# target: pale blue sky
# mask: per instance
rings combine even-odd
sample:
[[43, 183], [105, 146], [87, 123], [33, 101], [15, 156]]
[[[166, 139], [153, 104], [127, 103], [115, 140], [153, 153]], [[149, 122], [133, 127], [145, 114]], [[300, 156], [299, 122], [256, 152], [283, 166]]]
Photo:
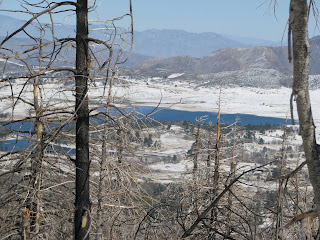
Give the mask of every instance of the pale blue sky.
[[[278, 0], [274, 16], [273, 7], [273, 3], [270, 4], [271, 0], [133, 0], [134, 28], [140, 31], [154, 28], [157, 29], [179, 29], [191, 32], [215, 32], [221, 34], [258, 38], [267, 40], [280, 41], [285, 30], [288, 17], [289, 7], [289, 0]], [[107, 19], [118, 16], [127, 12], [129, 0], [97, 0], [97, 12], [102, 19]], [[18, 5], [16, 0], [4, 0], [3, 4], [0, 8], [7, 8], [16, 9]], [[72, 23], [73, 17], [63, 21]], [[313, 34], [313, 27], [311, 27], [310, 35], [318, 35], [318, 33]]]
[[[273, 14], [273, 9], [269, 9], [269, 4], [263, 4], [264, 0], [197, 0], [168, 0], [156, 1], [152, 0], [146, 5], [148, 9], [152, 9], [151, 14], [144, 13], [143, 7], [147, 1], [141, 0], [136, 0], [136, 15], [137, 29], [141, 24], [141, 27], [146, 28], [152, 24], [158, 28], [168, 28], [183, 29], [194, 32], [204, 32], [208, 31], [223, 34], [254, 37], [270, 40], [280, 40], [286, 24], [288, 8], [286, 4], [282, 4], [277, 7], [277, 12], [278, 22]], [[142, 16], [147, 16], [152, 20], [148, 23], [143, 21]], [[158, 12], [154, 10], [159, 8]], [[289, 1], [279, 0], [283, 2]]]

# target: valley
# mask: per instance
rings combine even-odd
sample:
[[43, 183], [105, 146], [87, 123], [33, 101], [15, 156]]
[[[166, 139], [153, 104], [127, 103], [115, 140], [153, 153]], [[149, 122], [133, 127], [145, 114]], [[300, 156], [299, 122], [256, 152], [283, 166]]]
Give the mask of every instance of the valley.
[[[85, 173], [84, 181], [90, 182], [90, 216], [95, 222], [90, 223], [101, 235], [120, 236], [124, 239], [146, 239], [150, 231], [157, 234], [157, 239], [178, 239], [208, 206], [213, 206], [196, 231], [194, 239], [200, 239], [207, 234], [207, 226], [221, 228], [220, 232], [233, 231], [231, 235], [238, 239], [268, 239], [270, 234], [275, 235], [275, 229], [280, 219], [284, 226], [280, 229], [290, 240], [297, 233], [296, 226], [312, 233], [312, 225], [299, 222], [288, 225], [296, 216], [307, 211], [315, 211], [298, 122], [295, 103], [293, 98], [293, 114], [296, 125], [291, 122], [290, 99], [292, 88], [292, 66], [287, 59], [287, 48], [283, 46], [254, 46], [212, 33], [198, 34], [172, 30], [153, 30], [135, 33], [137, 37], [132, 56], [126, 65], [118, 63], [127, 56], [130, 42], [122, 36], [126, 31], [122, 29], [113, 42], [115, 50], [111, 57], [109, 45], [96, 42], [90, 46], [90, 64], [87, 76], [80, 81], [85, 84], [82, 101], [75, 101], [76, 93], [75, 78], [79, 77], [74, 67], [74, 47], [64, 48], [63, 44], [73, 40], [68, 38], [56, 45], [55, 39], [44, 48], [40, 47], [47, 55], [32, 51], [1, 58], [0, 65], [3, 70], [0, 86], [0, 163], [1, 201], [10, 208], [10, 216], [6, 220], [5, 231], [11, 232], [11, 226], [20, 224], [16, 209], [26, 214], [25, 202], [32, 202], [32, 196], [39, 200], [38, 209], [31, 209], [34, 213], [44, 217], [39, 226], [44, 234], [47, 230], [46, 220], [64, 229], [57, 231], [49, 230], [62, 239], [69, 237], [73, 227], [72, 211], [74, 211], [75, 181], [79, 175]], [[320, 105], [319, 36], [311, 39], [311, 58], [309, 84], [317, 141], [320, 142]], [[31, 39], [24, 45], [20, 45], [22, 32], [7, 47], [7, 51], [25, 51]], [[76, 151], [84, 150], [79, 145], [84, 142], [88, 144], [85, 152], [88, 162], [77, 160]], [[58, 26], [56, 35], [63, 36], [72, 31], [72, 25], [65, 28]], [[88, 121], [78, 129], [78, 119]], [[88, 134], [84, 137], [77, 134], [85, 128]], [[4, 220], [5, 210], [0, 208], [0, 218]], [[89, 107], [81, 112], [80, 108], [88, 102]], [[38, 30], [31, 27], [30, 34], [36, 34]], [[194, 49], [190, 48], [197, 42], [202, 41]], [[79, 170], [81, 165], [87, 167], [85, 171]], [[109, 60], [101, 61], [105, 56], [109, 56]], [[50, 46], [55, 49], [50, 56]], [[95, 34], [98, 39], [103, 35]], [[173, 111], [174, 117], [168, 118]], [[122, 43], [123, 49], [118, 48]]]

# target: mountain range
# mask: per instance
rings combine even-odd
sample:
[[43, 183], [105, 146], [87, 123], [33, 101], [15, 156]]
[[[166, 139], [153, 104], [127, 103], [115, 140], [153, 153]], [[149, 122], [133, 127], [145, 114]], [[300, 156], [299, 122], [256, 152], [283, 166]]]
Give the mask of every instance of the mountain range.
[[[201, 74], [215, 73], [229, 71], [233, 71], [253, 69], [272, 69], [287, 75], [292, 75], [292, 63], [289, 63], [288, 58], [288, 48], [281, 46], [277, 47], [259, 46], [253, 46], [255, 47], [235, 48], [224, 48], [216, 50], [209, 55], [198, 58], [192, 57], [187, 55], [183, 56], [178, 56], [167, 58], [154, 58], [148, 59], [135, 65], [134, 68], [142, 70], [146, 72], [159, 71], [166, 71], [169, 73], [174, 73], [179, 72]], [[310, 39], [310, 74], [320, 74], [320, 35]]]
[[208, 56], [205, 56], [200, 58], [196, 58], [189, 56], [179, 56], [168, 58], [156, 58], [148, 59], [134, 66], [134, 68], [146, 70], [150, 71], [155, 70], [166, 70], [169, 72], [185, 72], [199, 74], [215, 73], [220, 72], [251, 69], [255, 68], [266, 69], [273, 69], [283, 73], [289, 73], [292, 69], [292, 65], [288, 63], [287, 52], [287, 47], [271, 47], [259, 46], [257, 47], [251, 47], [238, 49], [234, 48], [224, 48], [215, 51]]
[[215, 33], [208, 32], [202, 33], [192, 33], [181, 30], [173, 30], [165, 29], [163, 30], [154, 29], [135, 33], [134, 34], [134, 52], [149, 56], [158, 57], [169, 57], [185, 55], [189, 55], [195, 57], [201, 57], [209, 55], [213, 51], [218, 49], [230, 47], [233, 48], [240, 48], [253, 46], [257, 43], [265, 45], [276, 45], [273, 42], [249, 38], [244, 39], [240, 37], [228, 37]]
[[[241, 71], [251, 69], [272, 69], [286, 75], [291, 75], [292, 71], [292, 64], [289, 63], [287, 57], [288, 53], [287, 47], [281, 46], [252, 46], [253, 43], [262, 43], [273, 45], [273, 43], [269, 41], [236, 37], [229, 38], [215, 33], [191, 33], [180, 30], [158, 30], [154, 29], [140, 32], [134, 32], [134, 41], [133, 50], [125, 66], [150, 73], [157, 72], [176, 73], [178, 72], [198, 74], [206, 74], [230, 71]], [[310, 74], [320, 74], [320, 35], [310, 39]], [[17, 29], [18, 26], [22, 26], [24, 21], [13, 18], [8, 16], [0, 15], [0, 36], [3, 37]], [[19, 33], [6, 47], [10, 49], [20, 50], [33, 42], [22, 33]], [[70, 25], [57, 25], [55, 31], [56, 37], [72, 37], [74, 30], [74, 26]], [[36, 30], [30, 26], [29, 34], [36, 34]], [[99, 31], [93, 34], [96, 38], [103, 37]], [[74, 60], [69, 53], [70, 59], [65, 59], [73, 62]]]
[[[161, 30], [155, 29], [142, 31], [135, 31], [134, 35], [133, 54], [145, 55], [147, 57], [168, 57], [184, 55], [189, 55], [195, 57], [200, 57], [209, 55], [213, 51], [219, 49], [228, 47], [235, 48], [240, 48], [252, 46], [257, 44], [270, 46], [271, 45], [275, 45], [278, 43], [258, 39], [238, 37], [236, 36], [225, 36], [215, 33], [210, 32], [202, 33], [192, 33], [181, 30], [171, 30], [165, 29]], [[0, 36], [4, 37], [13, 32], [19, 27], [23, 25], [25, 21], [4, 15], [0, 15]], [[74, 37], [75, 33], [75, 25], [60, 24], [55, 25], [55, 34], [56, 38]], [[106, 35], [100, 31], [90, 31], [90, 36], [94, 38], [105, 39]], [[39, 31], [36, 27], [29, 26], [27, 30], [31, 36], [39, 36]], [[27, 38], [25, 33], [22, 32], [15, 36], [21, 38]], [[105, 27], [101, 25], [90, 25], [90, 29]]]

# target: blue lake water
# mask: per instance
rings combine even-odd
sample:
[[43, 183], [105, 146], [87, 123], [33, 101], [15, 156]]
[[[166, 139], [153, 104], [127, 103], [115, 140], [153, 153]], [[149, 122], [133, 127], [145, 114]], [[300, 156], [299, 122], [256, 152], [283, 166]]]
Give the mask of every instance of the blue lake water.
[[[6, 125], [5, 123], [0, 124], [0, 138], [2, 138], [2, 140], [0, 140], [0, 151], [16, 151], [29, 148], [29, 150], [35, 149], [35, 142], [30, 137], [31, 133], [34, 129], [34, 123], [29, 121], [25, 121], [27, 122], [17, 122], [10, 124]], [[19, 140], [13, 139], [9, 140], [5, 139], [6, 133], [11, 131], [8, 129], [23, 131], [26, 133], [19, 133]], [[62, 150], [66, 152], [70, 152], [71, 154], [75, 154], [75, 150], [65, 147], [63, 147], [56, 143], [54, 143], [54, 149], [57, 150]], [[47, 151], [51, 151], [53, 149], [50, 143], [46, 148]], [[72, 127], [72, 125], [68, 125], [64, 128], [68, 128]], [[5, 129], [7, 128], [8, 130]]]
[[[150, 115], [150, 117], [156, 120], [179, 121], [188, 121], [195, 122], [203, 116], [207, 116], [204, 123], [208, 123], [210, 122], [214, 124], [217, 122], [217, 113], [211, 112], [204, 112], [200, 111], [196, 112], [185, 111], [169, 109], [163, 109], [159, 111], [153, 107], [147, 106], [141, 106], [139, 107], [135, 107], [137, 111], [143, 114], [149, 114], [152, 112], [156, 112]], [[262, 124], [281, 125], [285, 123], [285, 119], [280, 118], [264, 117], [254, 115], [244, 114], [221, 114], [221, 123], [230, 124], [234, 123], [238, 118], [238, 124], [247, 124], [258, 125]], [[25, 133], [26, 138], [18, 140], [0, 140], [0, 150], [5, 151], [24, 149], [35, 143], [27, 137], [31, 134]], [[32, 122], [24, 122], [23, 124], [19, 123], [15, 123], [10, 126], [13, 129], [25, 131], [31, 131], [34, 127]], [[70, 149], [56, 145], [55, 146], [56, 149], [62, 149], [66, 151], [71, 151], [71, 154], [74, 154], [74, 149]], [[127, 111], [132, 111], [132, 107]], [[50, 146], [47, 147], [50, 149]]]
[[[185, 121], [183, 120], [194, 122], [203, 116], [207, 116], [205, 123], [209, 123], [209, 122], [213, 123], [213, 124], [217, 122], [217, 113], [213, 112], [204, 112], [200, 111], [194, 112], [177, 110], [169, 109], [163, 109], [160, 111], [156, 112], [158, 109], [150, 117], [156, 120], [179, 121]], [[221, 114], [221, 123], [229, 124], [234, 123], [238, 118], [238, 124], [243, 124], [241, 125], [248, 124], [257, 125], [264, 124], [268, 123], [274, 125], [281, 125], [285, 123], [285, 119], [281, 118], [265, 117], [247, 114]], [[138, 111], [144, 114], [148, 114], [154, 110], [154, 107], [146, 106], [141, 107], [136, 107], [137, 111]]]

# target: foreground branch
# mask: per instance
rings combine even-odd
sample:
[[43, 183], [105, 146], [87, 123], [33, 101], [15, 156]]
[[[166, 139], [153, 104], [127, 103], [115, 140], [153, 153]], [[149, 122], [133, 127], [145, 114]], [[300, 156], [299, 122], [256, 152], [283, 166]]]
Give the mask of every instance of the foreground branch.
[[189, 229], [185, 231], [185, 232], [182, 236], [182, 238], [185, 238], [191, 235], [191, 234], [197, 226], [205, 217], [212, 208], [216, 206], [219, 201], [224, 195], [225, 193], [229, 191], [233, 184], [235, 184], [241, 177], [250, 172], [257, 171], [255, 170], [260, 169], [270, 164], [271, 162], [268, 163], [261, 166], [256, 167], [252, 169], [247, 170], [242, 173], [237, 177], [233, 179], [229, 185], [224, 188], [224, 189], [215, 199], [199, 216]]

